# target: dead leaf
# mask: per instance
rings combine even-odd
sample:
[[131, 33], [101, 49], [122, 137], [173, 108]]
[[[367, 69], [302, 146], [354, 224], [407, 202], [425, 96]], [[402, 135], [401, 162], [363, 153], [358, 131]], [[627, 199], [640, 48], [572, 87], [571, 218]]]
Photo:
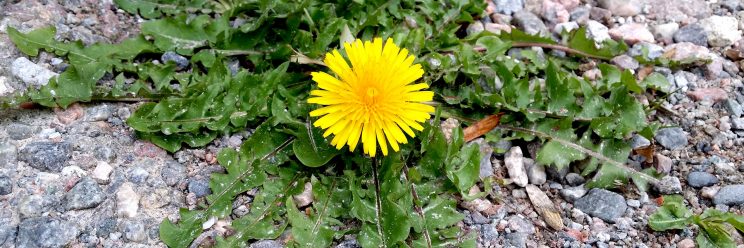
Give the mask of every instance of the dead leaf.
[[651, 145], [640, 147], [633, 149], [634, 154], [640, 155], [644, 157], [645, 158], [644, 163], [647, 164], [652, 164], [654, 161], [655, 146], [656, 145], [652, 144]]
[[653, 66], [647, 66], [638, 70], [637, 74], [638, 80], [639, 82], [644, 80], [646, 76], [650, 75], [653, 72], [654, 68]]
[[500, 117], [505, 113], [499, 113], [495, 115], [486, 116], [487, 117], [478, 121], [472, 125], [468, 127], [463, 130], [464, 134], [464, 138], [465, 142], [467, 142], [479, 137], [487, 133], [497, 126], [500, 121]]
[[562, 230], [564, 226], [561, 216], [559, 212], [552, 202], [549, 197], [536, 186], [532, 185], [527, 185], [525, 189], [531, 202], [533, 206], [539, 214], [545, 221], [550, 227], [556, 230]]

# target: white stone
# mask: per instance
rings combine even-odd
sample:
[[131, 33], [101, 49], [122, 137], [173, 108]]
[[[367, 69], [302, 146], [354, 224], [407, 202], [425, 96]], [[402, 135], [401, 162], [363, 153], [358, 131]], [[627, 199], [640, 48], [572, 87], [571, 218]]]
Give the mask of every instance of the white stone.
[[569, 32], [575, 29], [578, 29], [579, 26], [577, 22], [571, 21], [572, 22], [567, 22], [556, 24], [556, 25], [553, 30], [553, 32], [557, 34], [561, 34], [564, 31], [568, 33]]
[[92, 174], [92, 178], [98, 182], [101, 183], [108, 183], [109, 181], [109, 177], [112, 171], [113, 171], [113, 167], [108, 164], [107, 162], [99, 161], [97, 165]]
[[57, 76], [58, 74], [48, 69], [43, 67], [36, 64], [24, 57], [19, 57], [12, 62], [11, 69], [11, 73], [15, 76], [21, 79], [25, 83], [38, 86], [47, 84], [50, 78]]
[[60, 176], [56, 174], [44, 172], [39, 172], [37, 175], [35, 182], [38, 185], [47, 185], [54, 182], [54, 181], [58, 180]]
[[523, 154], [521, 150], [518, 146], [514, 146], [507, 153], [504, 160], [508, 172], [510, 177], [515, 184], [521, 187], [527, 186], [528, 182], [528, 177], [524, 165], [524, 161]]
[[739, 23], [735, 17], [729, 16], [715, 16], [715, 15], [699, 21], [700, 26], [708, 33], [708, 44], [713, 47], [725, 47], [733, 44], [737, 41], [742, 38], [742, 32], [738, 29]]
[[589, 20], [586, 24], [587, 26], [587, 38], [593, 39], [592, 40], [596, 43], [594, 44], [598, 47], [606, 40], [610, 39], [609, 30], [606, 26], [598, 22], [593, 20]]
[[12, 92], [14, 90], [9, 86], [7, 84], [7, 77], [1, 76], [0, 77], [0, 96], [5, 95]]
[[524, 158], [524, 163], [527, 170], [528, 177], [530, 184], [539, 185], [540, 185], [546, 182], [546, 177], [547, 177], [546, 173], [545, 168], [542, 164], [538, 164], [534, 162], [531, 158]]
[[131, 183], [124, 183], [119, 189], [116, 195], [117, 204], [116, 209], [117, 216], [130, 218], [135, 217], [139, 208], [139, 203], [140, 197], [133, 189]]
[[76, 166], [72, 165], [74, 166], [67, 166], [63, 168], [62, 169], [61, 174], [64, 176], [72, 176], [83, 177], [87, 175], [87, 172], [80, 168], [81, 167]]
[[312, 184], [309, 181], [305, 183], [303, 192], [297, 195], [293, 196], [293, 198], [297, 207], [303, 207], [307, 206], [313, 202]]
[[660, 24], [653, 27], [653, 31], [652, 31], [654, 36], [657, 40], [672, 41], [674, 33], [676, 33], [679, 29], [679, 24], [675, 22], [671, 22], [671, 23]]

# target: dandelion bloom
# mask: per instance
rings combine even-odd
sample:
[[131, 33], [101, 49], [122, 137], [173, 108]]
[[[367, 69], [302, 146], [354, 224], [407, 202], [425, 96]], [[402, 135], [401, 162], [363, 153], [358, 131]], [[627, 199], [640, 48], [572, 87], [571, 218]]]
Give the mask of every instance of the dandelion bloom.
[[413, 64], [415, 57], [408, 54], [408, 50], [399, 48], [390, 38], [383, 44], [382, 38], [376, 38], [372, 41], [361, 42], [358, 38], [355, 42], [342, 44], [351, 64], [336, 50], [326, 54], [324, 62], [339, 78], [334, 77], [324, 72], [312, 72], [312, 78], [320, 89], [311, 91], [308, 102], [324, 106], [309, 113], [314, 117], [322, 116], [312, 124], [325, 130], [323, 137], [334, 135], [330, 143], [340, 150], [344, 145], [348, 145], [350, 151], [354, 151], [360, 139], [365, 153], [375, 157], [378, 143], [383, 155], [388, 155], [388, 144], [397, 152], [400, 144], [408, 143], [405, 134], [412, 137], [416, 136], [413, 129], [420, 131], [424, 129], [421, 123], [430, 118], [430, 113], [434, 112], [434, 107], [422, 103], [433, 99], [433, 91], [421, 91], [428, 88], [427, 83], [413, 83], [425, 73], [420, 64]]

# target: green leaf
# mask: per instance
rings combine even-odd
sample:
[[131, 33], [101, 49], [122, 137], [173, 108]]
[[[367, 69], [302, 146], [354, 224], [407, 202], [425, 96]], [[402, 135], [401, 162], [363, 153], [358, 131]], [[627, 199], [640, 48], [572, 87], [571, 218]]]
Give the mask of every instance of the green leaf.
[[611, 92], [610, 98], [608, 100], [613, 107], [611, 116], [596, 118], [591, 121], [591, 127], [600, 137], [609, 138], [624, 139], [634, 132], [642, 130], [647, 124], [645, 113], [641, 104], [629, 93], [625, 86], [614, 88]]
[[548, 103], [547, 107], [547, 111], [564, 115], [575, 112], [576, 108], [576, 98], [570, 90], [570, 88], [563, 78], [559, 76], [559, 71], [555, 64], [550, 60], [546, 72], [545, 86], [547, 93], [547, 99]]
[[648, 223], [651, 228], [656, 231], [661, 231], [673, 229], [684, 229], [693, 222], [691, 218], [692, 214], [685, 206], [682, 197], [677, 195], [663, 196], [664, 201], [663, 205], [657, 209], [655, 213], [650, 216]]
[[184, 11], [192, 12], [201, 8], [207, 1], [205, 0], [114, 0], [114, 3], [120, 8], [132, 14], [138, 14], [147, 19], [156, 18], [160, 17], [165, 14], [175, 14]]
[[297, 132], [297, 141], [294, 142], [293, 148], [295, 155], [304, 165], [311, 167], [319, 167], [324, 165], [334, 157], [339, 154], [339, 150], [330, 145], [328, 141], [322, 136], [321, 131], [316, 129], [308, 123], [307, 125], [302, 125]]
[[312, 176], [311, 180], [313, 187], [314, 204], [309, 215], [306, 215], [297, 209], [294, 202], [291, 198], [287, 198], [286, 202], [287, 208], [287, 216], [292, 228], [292, 234], [295, 242], [302, 247], [328, 247], [335, 236], [339, 236], [336, 230], [343, 226], [343, 223], [336, 219], [344, 212], [345, 201], [350, 197], [348, 189], [338, 187], [340, 178], [326, 178], [326, 180], [319, 180]]
[[724, 225], [725, 224], [720, 223], [703, 221], [700, 225], [702, 230], [697, 236], [696, 239], [697, 244], [702, 248], [732, 248], [737, 247], [733, 239]]
[[469, 190], [479, 179], [480, 163], [481, 156], [478, 144], [470, 144], [465, 146], [448, 160], [445, 165], [447, 176], [460, 192], [466, 194]]
[[670, 84], [665, 76], [657, 72], [653, 72], [645, 77], [641, 83], [642, 87], [652, 88], [660, 91], [665, 93], [669, 93], [671, 89], [671, 85]]
[[227, 31], [227, 19], [223, 18], [217, 19], [213, 19], [205, 15], [201, 15], [189, 20], [186, 15], [181, 15], [177, 17], [158, 19], [145, 22], [141, 26], [142, 33], [153, 37], [155, 46], [164, 51], [175, 51], [180, 54], [187, 55], [193, 54], [193, 50], [207, 45], [211, 42], [216, 42], [219, 34]]

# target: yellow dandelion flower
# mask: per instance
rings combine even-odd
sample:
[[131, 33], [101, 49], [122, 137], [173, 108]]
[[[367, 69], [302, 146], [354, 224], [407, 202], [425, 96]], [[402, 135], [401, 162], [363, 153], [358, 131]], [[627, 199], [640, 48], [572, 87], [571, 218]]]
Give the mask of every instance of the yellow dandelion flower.
[[331, 144], [340, 150], [344, 145], [348, 145], [350, 151], [354, 151], [360, 139], [365, 153], [375, 157], [378, 142], [383, 155], [388, 155], [388, 144], [397, 152], [400, 144], [406, 144], [408, 136], [415, 137], [414, 129], [420, 131], [424, 129], [421, 123], [430, 118], [430, 113], [434, 112], [434, 107], [422, 103], [433, 100], [434, 92], [421, 90], [429, 88], [426, 83], [414, 83], [417, 79], [421, 78], [424, 72], [420, 64], [413, 64], [415, 57], [409, 54], [407, 49], [401, 49], [388, 38], [384, 45], [380, 37], [371, 42], [358, 40], [343, 45], [351, 66], [337, 49], [325, 55], [324, 63], [339, 77], [334, 77], [324, 72], [312, 72], [312, 78], [318, 85], [319, 90], [312, 90], [308, 103], [324, 105], [309, 114], [314, 117], [322, 116], [312, 124], [326, 130], [322, 136], [327, 137], [333, 133]]

